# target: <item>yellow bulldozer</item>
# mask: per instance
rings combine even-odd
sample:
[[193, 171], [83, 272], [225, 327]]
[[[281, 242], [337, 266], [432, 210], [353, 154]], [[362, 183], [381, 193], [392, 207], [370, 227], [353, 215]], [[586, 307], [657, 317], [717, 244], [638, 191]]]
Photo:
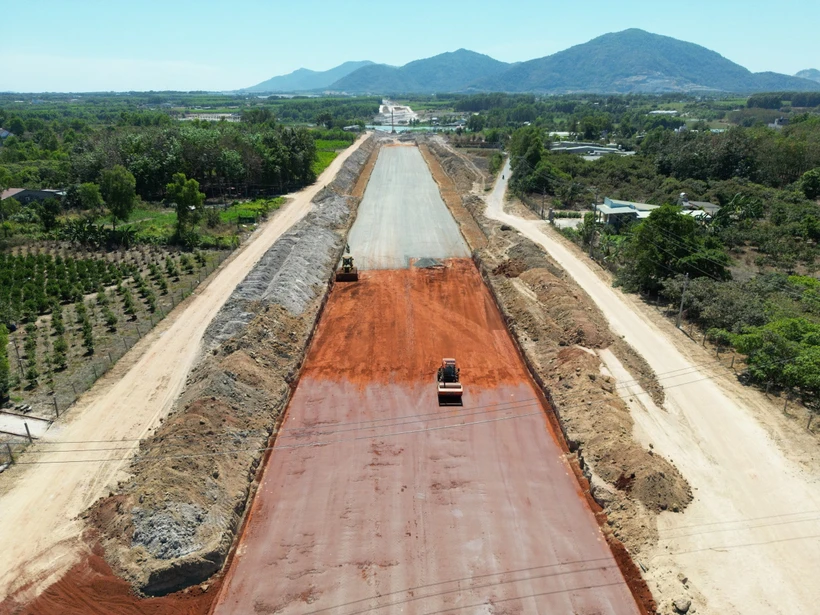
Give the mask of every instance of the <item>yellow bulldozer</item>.
[[336, 282], [347, 281], [358, 281], [358, 271], [354, 264], [353, 256], [349, 255], [342, 256], [342, 263], [336, 273]]

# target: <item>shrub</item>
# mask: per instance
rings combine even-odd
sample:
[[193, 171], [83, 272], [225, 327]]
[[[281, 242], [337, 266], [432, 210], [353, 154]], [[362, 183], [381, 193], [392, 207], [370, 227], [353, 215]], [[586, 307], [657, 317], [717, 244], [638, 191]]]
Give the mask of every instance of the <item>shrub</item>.
[[206, 226], [212, 229], [216, 228], [220, 225], [221, 221], [219, 210], [215, 207], [211, 207], [206, 210], [205, 215]]
[[116, 331], [116, 326], [118, 323], [118, 318], [110, 308], [106, 307], [103, 314], [105, 319], [106, 325], [108, 326], [109, 330], [113, 332]]
[[94, 342], [92, 326], [90, 321], [87, 318], [83, 323], [82, 334], [83, 332], [83, 344], [86, 349], [88, 354], [91, 355], [94, 353]]
[[188, 254], [183, 254], [180, 259], [180, 266], [184, 269], [186, 273], [193, 273], [194, 269], [193, 262]]
[[27, 369], [25, 377], [28, 382], [28, 388], [36, 388], [38, 384], [39, 372], [36, 365], [29, 365]]

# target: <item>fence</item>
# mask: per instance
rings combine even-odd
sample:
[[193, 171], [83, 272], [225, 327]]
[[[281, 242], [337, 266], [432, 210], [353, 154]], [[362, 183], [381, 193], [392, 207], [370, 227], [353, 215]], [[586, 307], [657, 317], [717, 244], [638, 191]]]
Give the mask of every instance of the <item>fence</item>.
[[[159, 305], [155, 313], [148, 312], [148, 323], [133, 321], [121, 326], [117, 332], [118, 343], [108, 350], [94, 355], [75, 372], [75, 378], [52, 388], [46, 397], [49, 401], [44, 405], [41, 401], [36, 409], [38, 415], [31, 415], [32, 420], [42, 419], [48, 415], [49, 421], [58, 418], [68, 411], [81, 395], [93, 386], [96, 381], [109, 371], [135, 345], [183, 301], [192, 294], [202, 281], [210, 275], [221, 265], [231, 252], [219, 252], [218, 257], [211, 260], [197, 273], [196, 284], [191, 278], [187, 287], [168, 294], [171, 301], [170, 307], [165, 310]], [[19, 364], [19, 377], [24, 378], [22, 360], [15, 345], [16, 356], [9, 354], [10, 362]], [[6, 456], [14, 455], [15, 448], [6, 446]], [[15, 442], [16, 447], [25, 446], [26, 442]]]

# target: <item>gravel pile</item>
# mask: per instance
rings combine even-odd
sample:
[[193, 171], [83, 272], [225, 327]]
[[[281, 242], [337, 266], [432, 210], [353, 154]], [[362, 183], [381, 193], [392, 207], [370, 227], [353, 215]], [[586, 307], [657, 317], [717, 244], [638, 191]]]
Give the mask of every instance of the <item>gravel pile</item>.
[[133, 545], [142, 546], [153, 556], [158, 559], [167, 560], [181, 557], [195, 551], [202, 547], [195, 539], [197, 529], [205, 517], [205, 511], [198, 506], [185, 503], [177, 503], [162, 511], [147, 511], [140, 508], [133, 508], [132, 515], [134, 528]]
[[212, 347], [240, 334], [259, 311], [258, 303], [265, 304], [276, 303], [282, 305], [294, 316], [301, 314], [323, 290], [334, 268], [344, 242], [343, 233], [357, 204], [356, 199], [345, 195], [350, 192], [365, 162], [375, 146], [376, 139], [374, 136], [349, 157], [334, 180], [315, 196], [310, 212], [268, 250], [251, 272], [239, 285], [206, 331], [205, 344]]

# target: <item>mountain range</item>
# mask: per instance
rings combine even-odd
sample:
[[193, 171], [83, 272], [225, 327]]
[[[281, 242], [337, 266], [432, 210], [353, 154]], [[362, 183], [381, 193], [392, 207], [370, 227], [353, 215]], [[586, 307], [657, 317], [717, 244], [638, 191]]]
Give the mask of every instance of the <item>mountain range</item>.
[[815, 81], [820, 82], [820, 70], [816, 69], [808, 69], [797, 72], [795, 76], [801, 78], [807, 79]]
[[[589, 93], [733, 92], [746, 93], [769, 91], [820, 91], [820, 72], [812, 69], [791, 76], [771, 72], [755, 73], [702, 46], [637, 29], [607, 34], [552, 55], [524, 62], [509, 64], [475, 52], [463, 49], [412, 62], [400, 67], [371, 63], [348, 63], [321, 73], [302, 69], [281, 77], [276, 77], [247, 90], [255, 92], [329, 91], [356, 94], [475, 92], [490, 91], [540, 93], [544, 94]], [[295, 87], [295, 83], [313, 85]]]
[[374, 63], [370, 61], [348, 61], [334, 68], [324, 71], [317, 71], [301, 68], [286, 75], [277, 76], [244, 90], [248, 92], [296, 92], [323, 89], [340, 79], [353, 72]]

